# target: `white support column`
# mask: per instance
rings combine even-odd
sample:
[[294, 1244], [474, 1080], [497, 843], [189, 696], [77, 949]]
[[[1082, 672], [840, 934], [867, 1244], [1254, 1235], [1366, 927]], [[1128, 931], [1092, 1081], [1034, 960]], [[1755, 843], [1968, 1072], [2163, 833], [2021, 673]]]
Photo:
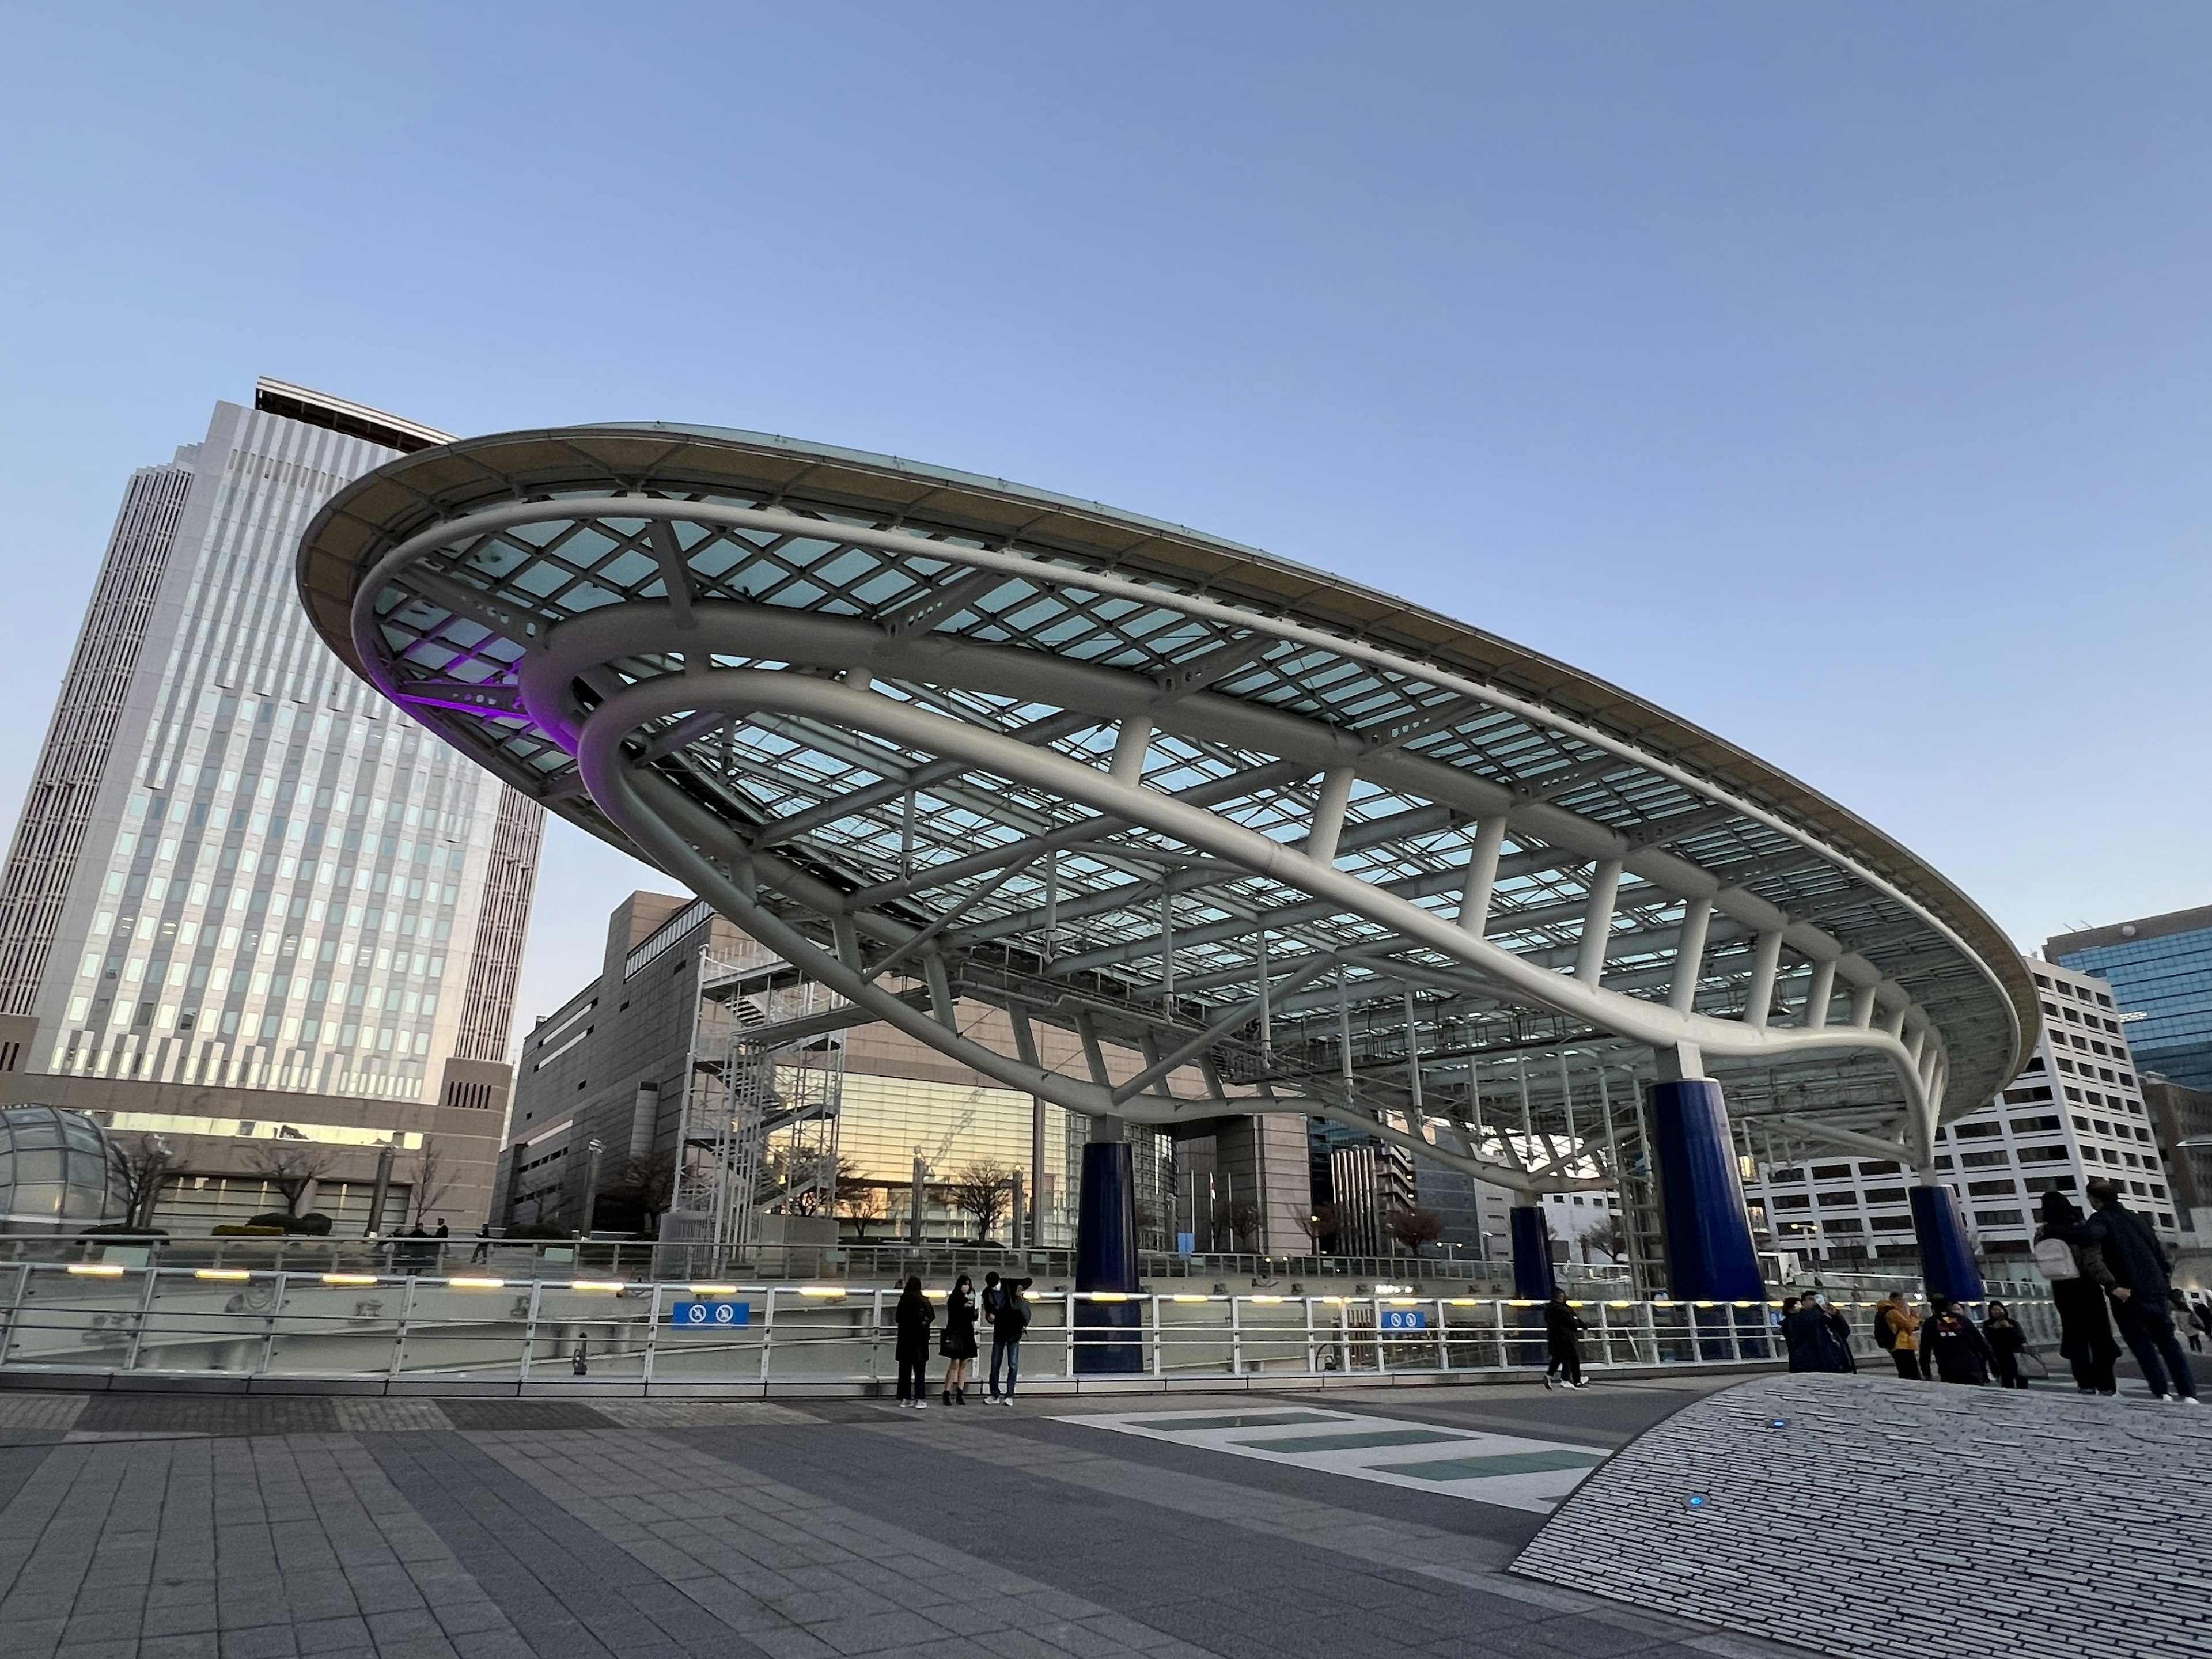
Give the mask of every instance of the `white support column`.
[[1342, 767], [1328, 769], [1322, 775], [1310, 830], [1303, 848], [1307, 855], [1319, 862], [1330, 863], [1334, 861], [1355, 775], [1354, 768]]
[[1713, 907], [1711, 898], [1696, 898], [1687, 901], [1678, 935], [1678, 954], [1668, 1005], [1676, 1013], [1687, 1014], [1693, 1012], [1695, 994], [1702, 976], [1706, 940]]
[[1153, 728], [1148, 717], [1134, 714], [1125, 716], [1118, 726], [1109, 774], [1115, 781], [1134, 786], [1140, 784]]
[[1601, 982], [1622, 868], [1621, 860], [1610, 859], [1599, 860], [1594, 869], [1585, 911], [1575, 973], [1579, 981], [1595, 987]]
[[1900, 1005], [1881, 1018], [1879, 1028], [1901, 1041], [1910, 1005]]
[[1863, 1030], [1870, 1028], [1876, 1006], [1876, 989], [1874, 986], [1862, 985], [1853, 990], [1850, 1011], [1850, 1022], [1854, 1026]]
[[1836, 966], [1833, 959], [1824, 959], [1814, 963], [1811, 984], [1801, 1023], [1807, 1029], [1823, 1029], [1827, 1024], [1830, 1005], [1832, 1000]]
[[1777, 975], [1782, 939], [1779, 930], [1760, 933], [1756, 941], [1753, 969], [1744, 1016], [1744, 1022], [1758, 1029], [1767, 1025]]
[[1486, 928], [1501, 853], [1507, 830], [1507, 816], [1503, 809], [1480, 823], [1468, 860], [1457, 923], [1462, 930], [1480, 938]]

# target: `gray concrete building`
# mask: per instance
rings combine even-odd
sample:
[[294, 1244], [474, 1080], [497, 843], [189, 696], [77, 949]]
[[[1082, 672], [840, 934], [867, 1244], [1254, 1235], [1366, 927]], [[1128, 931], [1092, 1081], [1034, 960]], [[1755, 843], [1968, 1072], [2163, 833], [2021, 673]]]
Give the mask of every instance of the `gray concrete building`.
[[[536, 1020], [520, 1048], [512, 1127], [501, 1167], [495, 1221], [580, 1228], [592, 1190], [591, 1219], [601, 1231], [653, 1231], [668, 1208], [684, 1209], [683, 1187], [703, 1162], [710, 1126], [698, 1091], [686, 1134], [686, 1091], [709, 1091], [724, 1046], [701, 1027], [702, 989], [774, 962], [770, 954], [699, 900], [639, 891], [612, 912], [600, 975], [556, 1011]], [[1024, 1238], [1050, 1248], [1073, 1244], [1079, 1195], [1074, 1179], [1089, 1122], [967, 1069], [883, 1023], [865, 1022], [842, 1031], [835, 1153], [846, 1171], [832, 1210], [846, 1243], [883, 1243], [912, 1235], [915, 1158], [927, 1164], [921, 1229], [929, 1239], [1013, 1238], [1011, 1212], [985, 1230], [959, 1206], [954, 1189], [963, 1171], [988, 1165], [1019, 1176]], [[1310, 1249], [1298, 1224], [1310, 1207], [1302, 1121], [1231, 1115], [1184, 1126], [1180, 1137], [1133, 1127], [1143, 1248], [1171, 1250], [1178, 1232], [1193, 1231], [1194, 1192], [1210, 1238], [1234, 1249], [1230, 1220], [1213, 1200], [1253, 1205], [1260, 1214], [1242, 1238], [1257, 1254], [1301, 1255]], [[1109, 1048], [1103, 1057], [1115, 1077], [1134, 1075], [1138, 1057]], [[1004, 1016], [961, 1004], [962, 1023]], [[1037, 1036], [1048, 1048], [1069, 1040], [1042, 1027]]]
[[218, 403], [204, 438], [133, 475], [98, 574], [0, 882], [0, 1058], [5, 1097], [94, 1109], [124, 1134], [164, 1134], [183, 1175], [228, 1183], [190, 1219], [236, 1219], [271, 1190], [252, 1178], [271, 1137], [325, 1147], [323, 1179], [342, 1187], [366, 1179], [391, 1135], [427, 1137], [434, 1160], [469, 1174], [447, 1194], [456, 1221], [482, 1214], [507, 1104], [514, 993], [534, 882], [544, 812], [421, 728], [341, 664], [310, 627], [294, 588], [298, 539], [319, 506], [349, 481], [447, 434], [343, 399], [264, 379], [251, 407]]

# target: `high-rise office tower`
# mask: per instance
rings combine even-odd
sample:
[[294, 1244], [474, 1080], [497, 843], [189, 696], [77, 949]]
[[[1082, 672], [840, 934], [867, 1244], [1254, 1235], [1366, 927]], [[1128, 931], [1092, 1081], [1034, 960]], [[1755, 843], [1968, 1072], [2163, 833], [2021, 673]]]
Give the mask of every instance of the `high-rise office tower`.
[[[1950, 1187], [1984, 1253], [1998, 1262], [2022, 1263], [2030, 1251], [2043, 1193], [2055, 1188], [2083, 1206], [2086, 1182], [2100, 1176], [2120, 1183], [2125, 1201], [2171, 1243], [2193, 1225], [2185, 1204], [2171, 1184], [2155, 1115], [2148, 1109], [2112, 986], [2091, 974], [2029, 959], [2043, 1016], [2042, 1035], [2021, 1075], [1984, 1107], [1936, 1132], [1933, 1170]], [[1830, 1157], [1771, 1166], [1764, 1159], [1745, 1188], [1761, 1246], [1832, 1261], [1919, 1257], [1907, 1200], [1912, 1174], [1897, 1159], [1870, 1160], [1841, 1150]]]
[[2144, 1071], [2196, 1090], [2212, 1090], [2212, 908], [2202, 908], [2130, 921], [2049, 939], [2044, 953], [2053, 962], [2109, 981], [2119, 1006], [2136, 1059]]
[[28, 1069], [58, 1076], [504, 1108], [514, 994], [542, 831], [542, 811], [412, 725], [346, 670], [314, 636], [293, 587], [297, 539], [321, 503], [353, 478], [446, 434], [339, 399], [264, 379], [252, 408], [218, 403], [204, 439], [131, 477], [0, 883], [0, 1013]]

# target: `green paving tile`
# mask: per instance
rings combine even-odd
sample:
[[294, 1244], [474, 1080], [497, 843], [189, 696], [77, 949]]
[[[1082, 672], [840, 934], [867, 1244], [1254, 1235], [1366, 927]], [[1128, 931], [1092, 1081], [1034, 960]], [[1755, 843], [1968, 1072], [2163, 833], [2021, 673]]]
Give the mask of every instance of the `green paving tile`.
[[1301, 1437], [1261, 1440], [1243, 1440], [1235, 1443], [1237, 1446], [1281, 1453], [1334, 1451], [1428, 1443], [1464, 1443], [1474, 1437], [1454, 1432], [1411, 1429], [1354, 1432], [1332, 1436]]
[[1593, 1467], [1604, 1461], [1605, 1454], [1561, 1449], [1487, 1455], [1413, 1463], [1370, 1465], [1376, 1471], [1429, 1480], [1448, 1481]]
[[1129, 1426], [1179, 1431], [1194, 1431], [1221, 1429], [1277, 1427], [1304, 1424], [1334, 1424], [1348, 1420], [1342, 1417], [1310, 1412], [1286, 1411], [1283, 1412], [1182, 1419], [1134, 1419]]

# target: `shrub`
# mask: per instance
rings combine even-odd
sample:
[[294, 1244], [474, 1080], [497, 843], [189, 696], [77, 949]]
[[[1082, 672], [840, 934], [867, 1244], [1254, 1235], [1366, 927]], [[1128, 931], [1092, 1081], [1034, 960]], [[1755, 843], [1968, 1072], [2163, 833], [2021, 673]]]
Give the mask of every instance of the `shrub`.
[[566, 1242], [574, 1237], [568, 1231], [548, 1224], [528, 1223], [508, 1226], [504, 1230], [504, 1239], [516, 1241], [555, 1241]]

